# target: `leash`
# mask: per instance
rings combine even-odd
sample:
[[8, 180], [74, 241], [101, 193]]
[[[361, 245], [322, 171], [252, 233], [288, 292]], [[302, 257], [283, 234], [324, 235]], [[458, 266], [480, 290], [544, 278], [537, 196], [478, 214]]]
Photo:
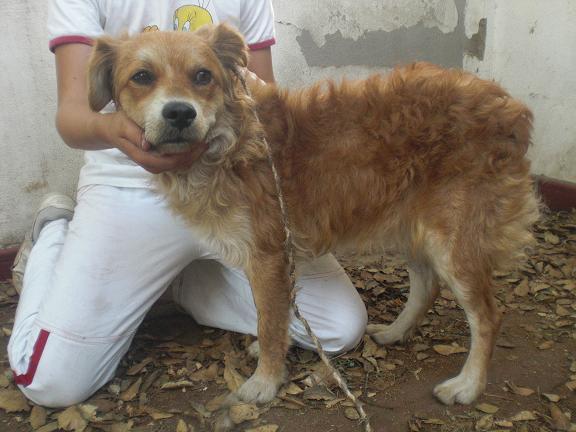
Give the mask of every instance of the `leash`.
[[[313, 341], [319, 356], [330, 372], [333, 378], [344, 393], [353, 403], [360, 417], [359, 422], [364, 425], [364, 432], [373, 432], [369, 419], [364, 411], [363, 404], [350, 390], [345, 380], [340, 373], [332, 364], [325, 352], [320, 341], [311, 328], [307, 320], [302, 316], [296, 302], [296, 286], [295, 269], [293, 237], [292, 232], [289, 226], [289, 221], [281, 186], [281, 180], [275, 165], [272, 154], [272, 150], [264, 134], [262, 134], [262, 141], [266, 148], [268, 159], [274, 178], [282, 220], [285, 232], [285, 252], [287, 256], [289, 265], [290, 297], [291, 306], [295, 315], [304, 326], [308, 335]], [[255, 102], [247, 85], [243, 73], [237, 70], [234, 72], [242, 85], [246, 95], [252, 102]], [[252, 103], [251, 109], [256, 121], [261, 125], [259, 117], [255, 107], [255, 103]]]

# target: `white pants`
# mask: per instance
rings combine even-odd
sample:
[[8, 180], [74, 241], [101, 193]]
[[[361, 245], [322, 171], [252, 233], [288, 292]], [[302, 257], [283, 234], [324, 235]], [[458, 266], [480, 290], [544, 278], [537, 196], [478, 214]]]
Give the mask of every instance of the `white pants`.
[[[181, 220], [173, 216], [159, 196], [147, 189], [86, 186], [79, 191], [73, 221], [57, 220], [44, 227], [30, 255], [25, 273], [22, 292], [8, 349], [9, 358], [17, 383], [27, 397], [38, 404], [50, 407], [68, 406], [86, 399], [113, 377], [117, 366], [125, 353], [146, 313], [174, 279], [174, 299], [201, 324], [256, 335], [257, 314], [248, 282], [242, 271], [225, 266], [193, 236]], [[297, 303], [327, 351], [338, 352], [352, 348], [362, 338], [368, 316], [362, 301], [344, 271], [331, 254], [299, 266]], [[302, 325], [293, 318], [290, 327], [291, 337], [298, 345], [314, 348]]]

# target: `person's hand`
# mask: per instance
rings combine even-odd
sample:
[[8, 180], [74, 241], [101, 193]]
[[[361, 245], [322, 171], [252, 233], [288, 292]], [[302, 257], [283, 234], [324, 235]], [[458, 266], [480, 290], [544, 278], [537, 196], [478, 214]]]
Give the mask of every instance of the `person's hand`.
[[150, 152], [150, 144], [144, 139], [144, 131], [135, 123], [126, 116], [122, 111], [108, 114], [103, 114], [101, 118], [102, 123], [100, 126], [105, 134], [105, 139], [108, 143], [117, 148], [125, 154], [136, 163], [151, 173], [156, 174], [167, 171], [180, 170], [188, 169], [202, 154], [208, 147], [206, 143], [195, 146], [188, 152], [166, 155]]

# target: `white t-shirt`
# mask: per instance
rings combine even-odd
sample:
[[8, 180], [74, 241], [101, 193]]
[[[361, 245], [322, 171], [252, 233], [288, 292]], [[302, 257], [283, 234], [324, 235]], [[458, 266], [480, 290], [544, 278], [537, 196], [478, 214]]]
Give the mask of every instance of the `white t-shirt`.
[[[49, 48], [52, 52], [60, 45], [71, 43], [80, 43], [92, 45], [94, 39], [104, 34], [118, 36], [125, 33], [134, 34], [144, 31], [162, 30], [192, 31], [207, 23], [227, 22], [237, 27], [244, 36], [251, 50], [269, 47], [275, 43], [273, 9], [270, 0], [51, 0], [48, 15]], [[149, 187], [151, 174], [139, 166], [117, 149], [85, 151], [85, 164], [81, 169], [78, 187], [93, 184], [103, 184], [121, 187]], [[114, 104], [109, 104], [103, 111], [114, 111]]]

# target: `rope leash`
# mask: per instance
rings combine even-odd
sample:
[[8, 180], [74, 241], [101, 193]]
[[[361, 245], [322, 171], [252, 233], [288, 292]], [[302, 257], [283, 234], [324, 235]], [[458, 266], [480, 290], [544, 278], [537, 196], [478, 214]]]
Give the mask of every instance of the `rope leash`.
[[[339, 372], [332, 364], [325, 352], [320, 341], [311, 328], [307, 320], [302, 316], [296, 302], [296, 286], [295, 269], [293, 237], [289, 225], [286, 207], [281, 186], [281, 180], [275, 165], [272, 154], [272, 150], [264, 134], [262, 134], [262, 141], [265, 146], [269, 162], [274, 178], [282, 220], [285, 232], [285, 252], [287, 256], [289, 265], [290, 297], [291, 306], [297, 319], [303, 324], [308, 335], [313, 341], [319, 356], [330, 372], [333, 378], [344, 393], [353, 403], [360, 417], [359, 422], [364, 425], [364, 432], [373, 432], [369, 419], [364, 411], [363, 404], [349, 389], [347, 383]], [[246, 95], [250, 100], [254, 102], [244, 77], [241, 72], [236, 71], [236, 75], [239, 79], [244, 89]], [[261, 125], [259, 117], [254, 104], [252, 104], [251, 109], [256, 121]]]

